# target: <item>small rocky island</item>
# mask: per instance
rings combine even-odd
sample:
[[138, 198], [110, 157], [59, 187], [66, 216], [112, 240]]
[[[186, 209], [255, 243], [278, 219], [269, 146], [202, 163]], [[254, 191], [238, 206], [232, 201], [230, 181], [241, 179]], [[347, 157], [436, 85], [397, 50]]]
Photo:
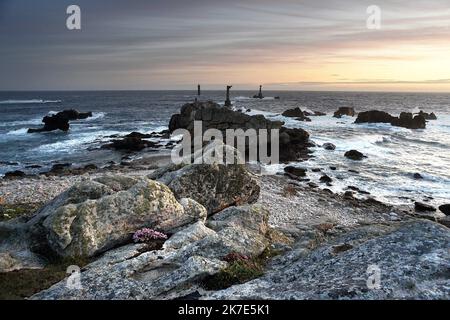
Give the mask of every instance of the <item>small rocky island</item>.
[[77, 120], [86, 119], [92, 116], [92, 112], [79, 112], [76, 110], [70, 109], [72, 110], [65, 110], [52, 115], [45, 116], [42, 120], [44, 127], [37, 129], [33, 128], [28, 129], [28, 133], [45, 132], [57, 130], [65, 131], [69, 130], [70, 126], [69, 122]]

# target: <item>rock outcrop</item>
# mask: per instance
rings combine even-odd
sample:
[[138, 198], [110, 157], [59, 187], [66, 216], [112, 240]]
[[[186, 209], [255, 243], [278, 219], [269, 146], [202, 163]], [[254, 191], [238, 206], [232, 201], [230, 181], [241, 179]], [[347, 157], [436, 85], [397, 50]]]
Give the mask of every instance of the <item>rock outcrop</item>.
[[129, 245], [109, 251], [97, 260], [84, 268], [80, 276], [82, 289], [69, 288], [64, 280], [48, 289], [33, 296], [32, 299], [95, 299], [99, 300], [128, 299], [172, 299], [181, 297], [196, 291], [204, 278], [217, 273], [229, 264], [222, 259], [230, 253], [235, 252], [251, 257], [260, 255], [268, 245], [267, 235], [269, 212], [259, 206], [243, 206], [230, 208], [216, 215], [206, 224], [201, 220], [178, 231], [168, 239], [160, 250], [147, 251], [145, 244], [137, 244]]
[[[286, 162], [307, 159], [309, 154], [309, 149], [312, 145], [309, 141], [309, 134], [305, 130], [298, 128], [293, 129], [284, 127], [284, 122], [267, 120], [263, 115], [255, 115], [251, 116], [240, 112], [234, 111], [229, 108], [225, 108], [213, 102], [196, 102], [187, 104], [182, 107], [180, 114], [173, 115], [169, 124], [169, 129], [171, 133], [177, 129], [187, 129], [192, 135], [194, 130], [194, 121], [201, 121], [203, 130], [216, 129], [223, 131], [223, 136], [226, 136], [225, 129], [244, 129], [242, 130], [253, 129], [258, 130], [263, 129], [268, 130], [269, 134], [272, 129], [279, 129], [279, 148], [280, 162]], [[267, 150], [270, 150], [270, 144]]]
[[42, 121], [44, 124], [44, 128], [35, 129], [31, 129], [33, 128], [28, 129], [28, 133], [42, 132], [51, 131], [57, 130], [68, 131], [70, 127], [69, 122], [70, 121], [85, 119], [92, 117], [92, 112], [81, 113], [76, 110], [70, 109], [72, 110], [65, 110], [49, 116], [45, 116]]
[[419, 114], [413, 117], [413, 113], [401, 113], [399, 117], [392, 116], [388, 113], [381, 111], [375, 110], [364, 112], [359, 113], [355, 123], [389, 123], [394, 126], [402, 127], [412, 129], [424, 129], [426, 126], [426, 121], [424, 116]]
[[24, 224], [18, 232], [10, 232], [8, 236], [4, 238], [6, 243], [14, 242], [22, 234], [28, 234], [31, 251], [48, 257], [53, 256], [74, 258], [79, 257], [92, 257], [119, 245], [130, 242], [132, 234], [143, 226], [169, 233], [188, 224], [206, 219], [206, 209], [192, 199], [181, 199], [177, 200], [170, 189], [161, 183], [145, 178], [136, 179], [119, 176], [104, 176], [96, 179], [80, 182], [57, 197], [45, 206], [32, 218]]
[[[255, 176], [248, 170], [244, 164], [240, 164], [238, 160], [239, 156], [236, 149], [225, 145], [220, 142], [207, 145], [202, 151], [194, 155], [194, 159], [193, 163], [201, 163], [203, 164], [170, 165], [151, 174], [150, 178], [157, 180], [167, 185], [172, 191], [178, 199], [183, 198], [192, 198], [204, 206], [207, 210], [209, 215], [216, 213], [228, 207], [238, 205], [246, 204], [256, 202], [259, 196], [260, 189], [258, 181]], [[221, 148], [225, 158], [228, 151], [234, 156], [234, 163], [225, 165], [223, 161], [214, 161], [214, 159], [209, 158], [215, 148]], [[199, 156], [203, 158], [202, 161], [198, 161]]]
[[311, 121], [311, 119], [306, 116], [305, 112], [304, 112], [299, 108], [298, 107], [296, 108], [287, 110], [282, 113], [282, 116], [296, 118], [296, 120], [303, 121]]
[[353, 117], [357, 114], [356, 113], [353, 107], [341, 107], [334, 113], [334, 117], [336, 118], [340, 118], [343, 116], [348, 116]]
[[420, 111], [418, 114], [420, 116], [424, 117], [426, 121], [427, 120], [437, 120], [437, 117], [435, 113], [431, 112], [432, 113], [427, 113], [421, 110]]
[[[312, 250], [300, 245], [274, 262], [264, 276], [241, 285], [237, 285], [224, 290], [209, 294], [205, 299], [218, 299], [222, 300], [247, 299], [255, 300], [266, 299], [290, 300], [295, 299], [361, 299], [365, 300], [382, 299], [450, 299], [450, 294], [448, 290], [449, 282], [450, 253], [448, 249], [450, 245], [450, 234], [447, 227], [428, 221], [416, 221], [388, 227], [380, 225], [361, 227], [338, 238], [331, 242]], [[378, 271], [380, 277], [375, 276]]]
[[448, 216], [450, 216], [450, 204], [445, 204], [440, 206], [439, 205], [439, 210], [443, 213]]
[[359, 161], [360, 161], [367, 157], [362, 153], [356, 150], [350, 150], [345, 153], [345, 157], [346, 157], [352, 160]]

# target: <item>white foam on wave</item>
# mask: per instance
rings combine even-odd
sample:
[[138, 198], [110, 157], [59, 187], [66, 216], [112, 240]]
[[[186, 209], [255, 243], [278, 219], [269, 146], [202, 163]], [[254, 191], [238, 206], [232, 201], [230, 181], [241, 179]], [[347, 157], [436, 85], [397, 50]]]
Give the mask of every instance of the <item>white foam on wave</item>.
[[40, 104], [55, 103], [59, 103], [63, 102], [60, 100], [51, 100], [35, 99], [31, 99], [29, 100], [8, 100], [0, 101], [0, 104]]
[[28, 130], [27, 128], [20, 128], [22, 129], [12, 130], [6, 133], [8, 135], [26, 135]]

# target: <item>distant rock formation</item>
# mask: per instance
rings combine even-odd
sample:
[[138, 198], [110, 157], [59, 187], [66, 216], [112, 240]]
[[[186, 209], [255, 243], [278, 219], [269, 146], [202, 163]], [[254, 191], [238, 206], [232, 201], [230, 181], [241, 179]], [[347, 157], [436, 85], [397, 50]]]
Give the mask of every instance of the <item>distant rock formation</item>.
[[282, 116], [296, 118], [296, 120], [303, 121], [311, 121], [311, 119], [306, 116], [305, 112], [304, 112], [298, 107], [296, 108], [287, 110], [282, 113]]
[[211, 129], [217, 129], [225, 132], [226, 129], [254, 129], [256, 130], [265, 129], [269, 131], [273, 129], [279, 129], [280, 149], [280, 161], [285, 162], [294, 161], [308, 158], [309, 149], [312, 145], [309, 141], [309, 133], [302, 129], [298, 128], [292, 129], [283, 127], [284, 123], [279, 121], [272, 121], [267, 119], [262, 115], [250, 115], [240, 112], [234, 111], [228, 108], [224, 108], [214, 102], [208, 101], [206, 102], [197, 102], [185, 104], [181, 109], [180, 114], [173, 115], [169, 124], [169, 129], [171, 133], [177, 129], [186, 129], [192, 133], [194, 129], [194, 121], [202, 121], [202, 126], [204, 131]]
[[353, 107], [341, 107], [334, 113], [334, 117], [337, 118], [341, 118], [343, 115], [353, 117], [357, 114], [356, 113]]
[[426, 120], [437, 120], [437, 116], [433, 112], [431, 113], [427, 113], [421, 110], [420, 111], [418, 114], [419, 116], [423, 116]]
[[44, 124], [43, 128], [36, 129], [32, 128], [28, 129], [28, 133], [45, 132], [57, 130], [68, 131], [70, 126], [69, 121], [85, 119], [92, 117], [92, 112], [81, 113], [76, 110], [73, 109], [69, 110], [65, 110], [56, 114], [49, 116], [45, 116], [42, 121]]
[[399, 117], [395, 117], [383, 111], [371, 110], [372, 111], [363, 112], [359, 113], [355, 123], [389, 123], [394, 126], [402, 127], [412, 129], [424, 129], [426, 126], [426, 120], [424, 116], [419, 114], [413, 117], [413, 114], [411, 113], [402, 112]]

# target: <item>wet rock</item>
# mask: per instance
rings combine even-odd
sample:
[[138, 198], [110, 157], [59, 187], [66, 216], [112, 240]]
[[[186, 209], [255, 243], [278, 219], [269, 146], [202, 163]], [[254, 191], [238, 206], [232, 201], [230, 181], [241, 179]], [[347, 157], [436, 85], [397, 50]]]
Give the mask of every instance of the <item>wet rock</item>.
[[356, 118], [355, 123], [390, 123], [393, 121], [394, 117], [389, 114], [389, 113], [381, 111], [376, 110], [373, 110], [365, 112], [360, 112], [358, 115], [357, 120]]
[[128, 136], [122, 139], [118, 140], [112, 140], [112, 142], [102, 146], [103, 149], [113, 149], [121, 151], [140, 151], [146, 148], [157, 148], [162, 146], [157, 143], [145, 140], [143, 140], [140, 136], [136, 135], [137, 136]]
[[426, 121], [424, 117], [420, 115], [417, 115], [413, 117], [412, 113], [408, 113], [402, 112], [399, 118], [394, 118], [394, 119], [391, 123], [392, 125], [406, 128], [411, 129], [425, 129], [426, 127]]
[[326, 150], [335, 150], [336, 148], [336, 146], [334, 144], [330, 143], [325, 143], [321, 146]]
[[354, 109], [355, 108], [349, 107], [341, 107], [334, 113], [334, 117], [336, 118], [340, 118], [343, 116], [347, 116], [354, 117], [356, 113]]
[[92, 112], [81, 113], [76, 110], [70, 109], [72, 110], [66, 110], [62, 111], [50, 116], [45, 116], [42, 121], [44, 123], [44, 127], [39, 129], [31, 129], [33, 128], [28, 129], [28, 133], [42, 132], [51, 131], [57, 130], [68, 131], [70, 126], [69, 121], [79, 120], [82, 119], [86, 119], [92, 116]]
[[415, 202], [415, 210], [419, 212], [424, 212], [429, 211], [433, 212], [437, 211], [436, 208], [430, 205], [419, 202]]
[[305, 177], [306, 175], [307, 169], [303, 168], [296, 167], [290, 166], [288, 166], [284, 168], [284, 172], [288, 174], [289, 176], [300, 177]]
[[356, 150], [350, 150], [345, 153], [345, 157], [346, 157], [352, 160], [359, 161], [360, 161], [367, 157], [366, 156], [360, 152]]
[[420, 116], [424, 117], [426, 121], [427, 120], [437, 120], [437, 116], [433, 112], [431, 113], [427, 113], [421, 110], [420, 111], [418, 114]]
[[423, 176], [419, 173], [414, 173], [413, 178], [417, 180], [419, 180], [423, 179]]
[[376, 110], [370, 110], [372, 111], [363, 112], [359, 113], [355, 123], [389, 123], [394, 126], [402, 127], [412, 129], [424, 129], [426, 126], [426, 121], [424, 115], [417, 115], [415, 116], [411, 113], [402, 112], [399, 117], [395, 117], [385, 112]]
[[[180, 129], [187, 129], [193, 136], [194, 121], [202, 121], [203, 132], [209, 129], [216, 129], [221, 131], [225, 140], [227, 129], [241, 129], [243, 130], [254, 129], [258, 132], [262, 129], [270, 131], [273, 129], [279, 129], [279, 159], [281, 163], [306, 159], [309, 157], [309, 147], [311, 147], [308, 131], [298, 128], [289, 128], [283, 127], [284, 123], [279, 121], [272, 121], [267, 119], [262, 115], [250, 115], [234, 111], [229, 108], [225, 108], [213, 102], [196, 102], [184, 105], [181, 109], [180, 114], [173, 115], [170, 121], [169, 128], [170, 132]], [[268, 150], [271, 149], [269, 137]], [[247, 150], [250, 146], [246, 145]]]
[[450, 215], [450, 204], [445, 204], [440, 206], [439, 205], [439, 210], [443, 213], [448, 216]]
[[25, 172], [19, 170], [15, 170], [15, 171], [6, 172], [4, 175], [4, 179], [13, 179], [20, 178], [26, 176]]
[[323, 175], [320, 179], [320, 182], [325, 183], [331, 183], [333, 181], [332, 178], [327, 175]]

